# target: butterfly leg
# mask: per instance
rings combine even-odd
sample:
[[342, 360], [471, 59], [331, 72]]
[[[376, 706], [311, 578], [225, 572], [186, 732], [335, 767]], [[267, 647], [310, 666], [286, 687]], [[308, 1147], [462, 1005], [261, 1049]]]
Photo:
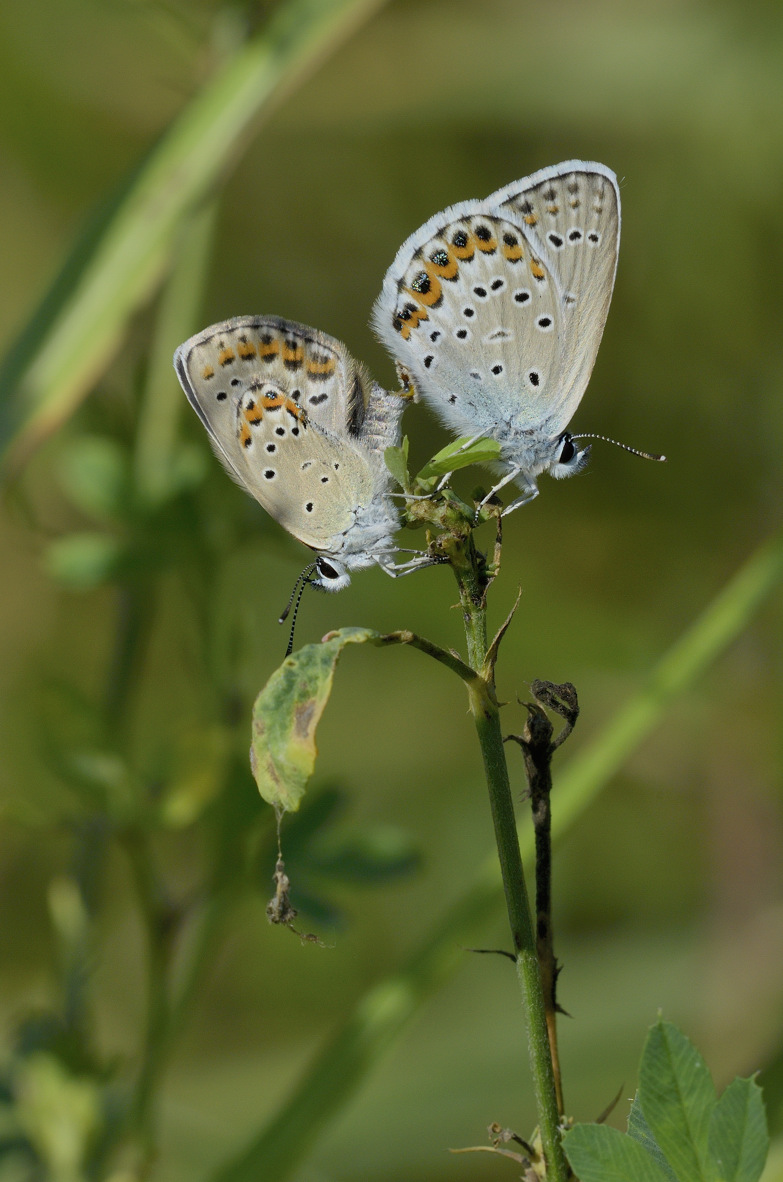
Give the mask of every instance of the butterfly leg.
[[516, 509], [530, 502], [539, 495], [539, 490], [535, 484], [531, 484], [526, 487], [525, 491], [522, 495], [505, 507], [501, 516], [505, 517]]
[[439, 565], [449, 560], [444, 556], [431, 556], [420, 552], [419, 556], [405, 563], [395, 565], [391, 560], [383, 561], [378, 558], [378, 564], [384, 572], [392, 578], [396, 578], [433, 565]]
[[[520, 474], [522, 468], [516, 467], [511, 467], [501, 480], [487, 493], [477, 506], [476, 511], [476, 519], [480, 511], [497, 493], [509, 483], [517, 478]], [[503, 515], [510, 511], [510, 507], [505, 509]], [[532, 495], [537, 495], [537, 489], [533, 486], [535, 491]], [[529, 493], [530, 489], [528, 488], [525, 493]], [[531, 496], [526, 499], [532, 499]], [[523, 503], [520, 499], [519, 503]]]

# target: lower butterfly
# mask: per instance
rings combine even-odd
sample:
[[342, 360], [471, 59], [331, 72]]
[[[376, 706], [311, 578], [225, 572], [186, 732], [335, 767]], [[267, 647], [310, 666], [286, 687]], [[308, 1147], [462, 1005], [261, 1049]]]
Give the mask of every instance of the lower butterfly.
[[[603, 436], [574, 436], [565, 429], [583, 396], [593, 368], [613, 292], [620, 236], [620, 198], [616, 175], [603, 164], [569, 160], [511, 184], [482, 201], [466, 201], [435, 215], [403, 244], [385, 278], [372, 318], [377, 334], [408, 375], [421, 396], [459, 436], [494, 439], [500, 444], [502, 477], [484, 501], [511, 482], [517, 481], [523, 494], [505, 508], [506, 514], [538, 495], [536, 479], [544, 471], [559, 479], [582, 470], [589, 458], [590, 446], [578, 448], [575, 439]], [[648, 459], [662, 458], [625, 448]]]
[[316, 559], [301, 575], [303, 582], [333, 592], [349, 585], [352, 571], [376, 565], [392, 576], [405, 574], [436, 561], [422, 554], [398, 566], [394, 561], [398, 516], [389, 495], [392, 478], [384, 463], [384, 449], [399, 445], [404, 398], [375, 384], [339, 341], [312, 328], [271, 316], [245, 316], [213, 325], [184, 342], [174, 353], [174, 367], [188, 399], [207, 430], [214, 450], [231, 476], [289, 533], [316, 552]]

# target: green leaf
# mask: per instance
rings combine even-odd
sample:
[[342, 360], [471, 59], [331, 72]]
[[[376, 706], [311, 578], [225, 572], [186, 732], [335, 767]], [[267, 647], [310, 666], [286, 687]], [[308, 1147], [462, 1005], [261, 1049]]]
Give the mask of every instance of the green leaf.
[[385, 449], [384, 457], [387, 468], [401, 488], [408, 490], [410, 486], [410, 479], [408, 468], [409, 441], [407, 436], [404, 436], [400, 447], [390, 447]]
[[17, 1070], [14, 1089], [17, 1096], [15, 1117], [45, 1164], [44, 1176], [59, 1179], [84, 1177], [83, 1170], [89, 1151], [102, 1122], [100, 1090], [98, 1083], [89, 1077], [72, 1075], [56, 1057], [38, 1051], [25, 1059]]
[[395, 826], [378, 826], [345, 833], [331, 834], [320, 839], [308, 854], [308, 868], [340, 881], [354, 883], [377, 884], [393, 880], [409, 873], [419, 865], [420, 859], [419, 853], [409, 834]]
[[173, 766], [160, 797], [157, 815], [163, 825], [175, 828], [181, 828], [192, 824], [216, 797], [225, 784], [233, 753], [232, 735], [229, 728], [215, 723], [172, 735], [171, 749]]
[[433, 481], [449, 472], [461, 469], [475, 463], [489, 463], [500, 459], [500, 447], [496, 440], [479, 439], [467, 447], [463, 446], [469, 441], [466, 437], [453, 441], [436, 454], [420, 471], [416, 478], [416, 483], [423, 484]]
[[646, 1121], [640, 1105], [637, 1093], [632, 1104], [628, 1120], [627, 1131], [629, 1136], [641, 1144], [658, 1164], [671, 1182], [678, 1182], [677, 1178], [657, 1143]]
[[610, 1127], [594, 1124], [579, 1124], [565, 1134], [563, 1142], [566, 1155], [571, 1166], [581, 1182], [670, 1182], [671, 1175], [663, 1170], [658, 1163], [639, 1142]]
[[761, 1089], [754, 1080], [737, 1078], [726, 1088], [713, 1111], [709, 1132], [709, 1150], [715, 1164], [715, 1175], [722, 1182], [757, 1182], [763, 1170], [769, 1145], [766, 1117]]
[[[317, 791], [309, 794], [296, 816], [289, 819], [286, 830], [286, 854], [287, 860], [295, 859], [304, 850], [307, 857], [313, 841], [323, 830], [339, 821], [348, 804], [347, 795], [334, 784], [325, 785], [321, 782]], [[268, 872], [265, 864], [263, 873], [267, 876]]]
[[639, 1101], [649, 1128], [680, 1182], [710, 1182], [714, 1179], [708, 1145], [710, 1123], [716, 1104], [716, 1094], [713, 1082], [703, 1059], [691, 1042], [671, 1023], [660, 1021], [650, 1030], [643, 1053], [639, 1078]]
[[59, 462], [60, 479], [64, 489], [72, 502], [84, 512], [102, 521], [110, 521], [127, 510], [129, 502], [129, 467], [127, 454], [119, 443], [103, 436], [86, 435], [71, 441], [65, 450]]
[[44, 558], [44, 565], [48, 574], [72, 590], [88, 590], [110, 579], [116, 571], [125, 550], [124, 543], [108, 534], [93, 532], [73, 533], [58, 540], [49, 546]]
[[80, 746], [65, 754], [59, 769], [65, 780], [79, 795], [82, 801], [94, 809], [99, 807], [113, 822], [126, 823], [135, 816], [141, 795], [140, 787], [131, 770], [120, 754], [110, 749]]
[[251, 767], [261, 795], [267, 802], [284, 811], [297, 811], [316, 758], [315, 731], [330, 694], [337, 661], [346, 644], [363, 643], [377, 639], [379, 634], [368, 629], [344, 628], [319, 644], [310, 644], [289, 657], [272, 675], [254, 703], [252, 724]]

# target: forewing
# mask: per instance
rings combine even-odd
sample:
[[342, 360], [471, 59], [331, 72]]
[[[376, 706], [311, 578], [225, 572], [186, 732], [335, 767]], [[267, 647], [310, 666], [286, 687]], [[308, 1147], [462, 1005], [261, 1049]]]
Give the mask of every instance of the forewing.
[[[288, 321], [275, 330], [270, 318], [241, 318], [206, 330], [180, 346], [175, 355], [175, 368], [189, 400], [206, 427], [216, 452], [232, 475], [281, 525], [306, 545], [319, 550], [331, 551], [342, 533], [352, 525], [356, 504], [368, 502], [374, 494], [375, 476], [366, 456], [349, 438], [344, 425], [340, 433], [328, 434], [315, 417], [330, 402], [339, 407], [342, 395], [331, 375], [318, 374], [317, 393], [330, 392], [327, 398], [313, 404], [306, 375], [313, 357], [325, 368], [323, 333], [305, 337], [298, 325], [294, 334]], [[275, 353], [268, 363], [264, 349]]]

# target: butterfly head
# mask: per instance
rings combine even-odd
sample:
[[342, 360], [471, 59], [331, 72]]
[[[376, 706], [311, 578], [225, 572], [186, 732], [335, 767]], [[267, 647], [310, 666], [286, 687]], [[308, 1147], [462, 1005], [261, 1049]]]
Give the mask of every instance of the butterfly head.
[[548, 468], [549, 474], [556, 479], [562, 479], [582, 471], [589, 461], [591, 445], [581, 448], [576, 445], [573, 436], [568, 432], [564, 432], [557, 441], [554, 458]]
[[279, 623], [283, 623], [293, 608], [293, 615], [286, 654], [287, 658], [293, 650], [294, 635], [299, 606], [305, 587], [309, 585], [321, 590], [332, 591], [342, 590], [350, 584], [350, 576], [343, 565], [331, 558], [319, 555], [315, 561], [307, 566], [297, 578], [287, 605], [279, 619]]
[[350, 575], [344, 565], [332, 558], [321, 555], [315, 560], [315, 573], [308, 580], [310, 585], [321, 590], [332, 592], [340, 591], [350, 585], [351, 580]]

